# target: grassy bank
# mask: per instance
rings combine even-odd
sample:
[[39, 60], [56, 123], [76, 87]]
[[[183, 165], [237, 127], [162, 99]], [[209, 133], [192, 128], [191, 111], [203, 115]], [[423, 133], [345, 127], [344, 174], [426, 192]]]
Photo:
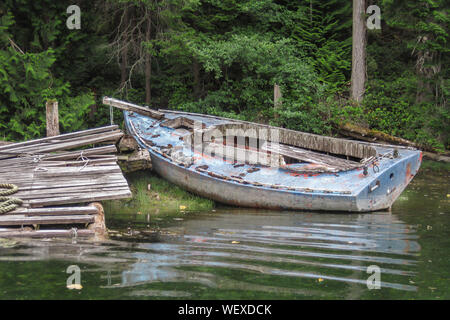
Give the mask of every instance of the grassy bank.
[[120, 200], [104, 201], [104, 205], [106, 214], [110, 213], [117, 214], [167, 214], [185, 212], [192, 212], [205, 211], [213, 209], [215, 205], [214, 201], [197, 196], [190, 193], [173, 184], [170, 183], [148, 170], [127, 174], [126, 177], [133, 195], [131, 199], [125, 200]]

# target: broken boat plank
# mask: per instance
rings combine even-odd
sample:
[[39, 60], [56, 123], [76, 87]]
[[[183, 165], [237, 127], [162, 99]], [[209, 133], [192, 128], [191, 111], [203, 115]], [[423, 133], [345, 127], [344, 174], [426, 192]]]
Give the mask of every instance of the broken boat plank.
[[316, 152], [304, 149], [297, 147], [290, 146], [282, 144], [277, 144], [273, 146], [266, 143], [260, 148], [263, 150], [281, 154], [288, 157], [298, 160], [337, 169], [338, 170], [348, 170], [356, 168], [361, 166], [361, 164], [357, 162], [323, 154]]
[[203, 144], [203, 154], [210, 154], [219, 157], [226, 158], [226, 159], [240, 163], [244, 163], [257, 164], [266, 166], [277, 167], [283, 166], [285, 164], [282, 157], [278, 153], [273, 153], [261, 152], [261, 151], [226, 145], [215, 143], [209, 143], [207, 142]]
[[81, 215], [59, 216], [54, 215], [50, 216], [40, 216], [16, 215], [4, 215], [0, 217], [0, 226], [14, 226], [29, 225], [38, 224], [36, 225], [45, 224], [49, 225], [62, 224], [81, 224], [90, 223], [94, 222], [94, 216], [90, 215]]

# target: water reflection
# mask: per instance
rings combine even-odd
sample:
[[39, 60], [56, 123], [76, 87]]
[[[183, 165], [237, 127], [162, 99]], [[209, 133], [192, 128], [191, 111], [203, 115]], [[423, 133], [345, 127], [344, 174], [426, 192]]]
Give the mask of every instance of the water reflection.
[[360, 214], [335, 214], [279, 212], [263, 212], [244, 210], [228, 210], [220, 212], [190, 215], [182, 221], [175, 221], [174, 225], [160, 231], [167, 235], [136, 242], [119, 240], [115, 238], [100, 244], [84, 242], [44, 241], [6, 246], [0, 250], [0, 261], [28, 261], [51, 260], [66, 261], [72, 264], [82, 263], [88, 266], [82, 271], [98, 275], [99, 290], [118, 290], [128, 288], [126, 295], [138, 297], [197, 297], [200, 289], [217, 293], [224, 290], [260, 292], [291, 297], [345, 297], [349, 291], [366, 291], [367, 267], [374, 264], [381, 268], [381, 287], [414, 292], [416, 287], [408, 280], [416, 274], [416, 264], [420, 248], [415, 227], [404, 223], [395, 215], [384, 213]]
[[[136, 246], [141, 250], [130, 255], [137, 260], [122, 275], [121, 285], [126, 286], [145, 283], [187, 281], [213, 287], [219, 282], [219, 276], [214, 270], [223, 269], [273, 276], [329, 280], [366, 285], [367, 267], [374, 264], [380, 266], [382, 274], [395, 275], [394, 282], [382, 282], [382, 287], [393, 288], [401, 290], [416, 290], [414, 286], [406, 284], [402, 276], [413, 276], [417, 253], [420, 249], [414, 227], [406, 225], [390, 214], [341, 215], [331, 214], [296, 214], [287, 212], [279, 213], [262, 213], [238, 210], [239, 211], [200, 215], [182, 222], [175, 228], [178, 236], [165, 243], [141, 243]], [[206, 268], [211, 271], [203, 272], [194, 271]]]

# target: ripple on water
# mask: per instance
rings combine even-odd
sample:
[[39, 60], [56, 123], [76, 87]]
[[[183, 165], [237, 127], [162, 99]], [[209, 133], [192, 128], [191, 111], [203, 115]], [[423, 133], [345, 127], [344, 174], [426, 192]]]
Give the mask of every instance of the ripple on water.
[[87, 271], [101, 275], [101, 290], [129, 289], [127, 295], [137, 297], [151, 297], [194, 298], [206, 290], [217, 296], [218, 292], [229, 290], [236, 292], [258, 292], [274, 296], [301, 297], [341, 297], [351, 290], [367, 290], [368, 266], [377, 265], [381, 272], [381, 287], [409, 291], [418, 290], [407, 281], [416, 274], [417, 257], [420, 251], [416, 229], [404, 223], [391, 214], [345, 214], [262, 212], [240, 210], [188, 216], [167, 229], [167, 234], [176, 234], [150, 241], [140, 240], [139, 242], [112, 240], [99, 244], [82, 242], [73, 244], [69, 241], [34, 242], [30, 244], [4, 248], [0, 254], [0, 261], [28, 261], [53, 259], [88, 264]]
[[[249, 287], [261, 285], [269, 276], [292, 283], [300, 279], [326, 280], [365, 287], [368, 276], [367, 267], [371, 265], [379, 265], [382, 276], [390, 281], [381, 281], [382, 288], [391, 288], [400, 290], [415, 291], [416, 287], [408, 284], [408, 277], [415, 276], [416, 257], [420, 250], [415, 229], [402, 223], [389, 214], [347, 215], [272, 213], [252, 213], [242, 214], [219, 213], [214, 215], [202, 215], [184, 221], [177, 225], [178, 237], [163, 243], [140, 243], [139, 248], [149, 250], [151, 254], [140, 252], [132, 255], [138, 259], [127, 273], [127, 279], [122, 282], [126, 284], [161, 281], [188, 281], [211, 287], [231, 279], [245, 282]], [[281, 282], [277, 289], [290, 289]], [[202, 276], [194, 276], [197, 272]]]

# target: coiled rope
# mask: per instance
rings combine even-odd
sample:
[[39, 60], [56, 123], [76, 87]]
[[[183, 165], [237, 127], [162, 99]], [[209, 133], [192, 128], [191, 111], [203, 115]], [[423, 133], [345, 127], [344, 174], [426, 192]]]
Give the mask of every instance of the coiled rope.
[[[0, 184], [0, 214], [4, 214], [6, 213], [14, 210], [21, 205], [22, 205], [23, 201], [21, 199], [14, 197], [10, 197], [10, 196], [18, 191], [18, 187], [16, 185], [12, 184]], [[6, 189], [7, 190], [2, 190], [2, 189]]]

